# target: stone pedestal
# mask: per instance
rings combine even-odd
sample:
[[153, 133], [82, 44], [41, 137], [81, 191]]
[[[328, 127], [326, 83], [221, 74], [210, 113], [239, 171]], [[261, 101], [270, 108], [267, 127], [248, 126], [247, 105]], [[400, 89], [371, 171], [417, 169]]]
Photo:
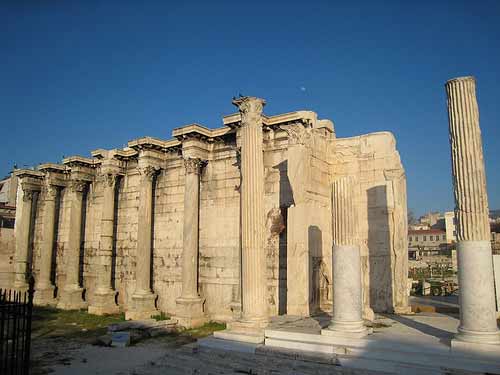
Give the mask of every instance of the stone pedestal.
[[263, 329], [267, 324], [267, 273], [266, 256], [264, 245], [265, 216], [264, 211], [264, 176], [263, 153], [262, 112], [265, 101], [259, 98], [251, 97], [243, 97], [232, 101], [239, 109], [241, 117], [241, 126], [239, 130], [241, 138], [241, 173], [242, 177], [241, 192], [242, 242], [242, 316], [241, 320], [228, 324], [228, 331], [219, 332], [214, 336], [239, 341], [249, 341], [242, 338], [248, 338], [255, 341], [262, 342], [264, 338]]
[[75, 180], [70, 182], [68, 196], [70, 200], [69, 219], [69, 225], [71, 229], [69, 232], [68, 245], [66, 252], [66, 281], [61, 290], [57, 307], [63, 309], [82, 309], [86, 307], [86, 303], [83, 299], [83, 288], [80, 287], [79, 282], [80, 256], [81, 235], [82, 221], [82, 209], [83, 193], [86, 185], [84, 181]]
[[199, 245], [199, 178], [202, 165], [202, 160], [195, 158], [186, 158], [184, 161], [186, 172], [184, 202], [183, 250], [182, 265], [182, 292], [181, 297], [176, 300], [177, 309], [176, 314], [176, 318], [181, 326], [192, 327], [204, 324], [206, 320], [204, 316], [203, 307], [203, 300], [198, 293], [198, 267]]
[[159, 314], [155, 306], [156, 295], [150, 292], [143, 294], [133, 293], [129, 307], [129, 308], [125, 313], [125, 319], [130, 320], [139, 320], [148, 319], [153, 316]]
[[203, 305], [204, 300], [200, 297], [190, 298], [183, 298], [181, 297], [176, 300], [176, 314], [175, 318], [178, 322], [179, 325], [188, 328], [196, 327], [205, 324], [207, 320], [204, 314]]
[[151, 166], [147, 165], [138, 168], [141, 177], [140, 182], [140, 198], [138, 216], [138, 234], [136, 260], [136, 287], [132, 297], [131, 305], [127, 310], [125, 314], [126, 319], [147, 319], [154, 315], [158, 314], [155, 304], [156, 296], [152, 293], [151, 289], [152, 225], [152, 207], [153, 201], [152, 192], [154, 176], [156, 175], [157, 169]]
[[35, 288], [34, 303], [38, 305], [52, 305], [56, 303], [54, 296], [54, 286], [51, 281], [52, 255], [54, 245], [55, 225], [56, 208], [57, 188], [48, 181], [46, 181], [43, 187], [42, 194], [44, 201], [42, 236], [42, 242], [40, 248], [40, 257], [39, 272]]
[[362, 315], [363, 305], [362, 301], [361, 268], [360, 253], [357, 236], [357, 209], [354, 198], [356, 187], [353, 177], [345, 177], [333, 182], [332, 192], [333, 230], [333, 251], [332, 255], [333, 269], [333, 314], [331, 323], [328, 328], [322, 331], [323, 335], [361, 338], [369, 333], [363, 323]]
[[89, 313], [98, 315], [111, 314], [115, 314], [119, 312], [119, 308], [115, 301], [116, 293], [111, 286], [111, 275], [114, 227], [115, 189], [117, 175], [110, 173], [101, 176], [101, 182], [103, 185], [103, 207], [101, 221], [101, 232], [100, 245], [98, 254], [99, 262], [97, 269], [96, 285], [96, 289], [92, 298], [88, 310]]
[[99, 315], [118, 314], [120, 311], [119, 307], [116, 303], [116, 292], [110, 287], [106, 288], [98, 289], [94, 292], [92, 299], [91, 305], [88, 306], [88, 313], [91, 314]]
[[25, 184], [21, 183], [19, 193], [23, 196], [17, 202], [15, 233], [16, 244], [15, 255], [15, 266], [14, 289], [25, 291], [28, 289], [27, 277], [27, 272], [30, 234], [31, 230], [31, 214], [34, 191], [30, 187]]
[[458, 276], [460, 296], [460, 323], [457, 334], [452, 342], [452, 349], [461, 346], [460, 341], [478, 344], [500, 344], [500, 333], [497, 328], [495, 302], [492, 255], [490, 239], [489, 214], [481, 134], [479, 126], [479, 115], [475, 92], [475, 81], [473, 77], [464, 77], [447, 81], [446, 86], [448, 100], [449, 126], [452, 163], [457, 238]]

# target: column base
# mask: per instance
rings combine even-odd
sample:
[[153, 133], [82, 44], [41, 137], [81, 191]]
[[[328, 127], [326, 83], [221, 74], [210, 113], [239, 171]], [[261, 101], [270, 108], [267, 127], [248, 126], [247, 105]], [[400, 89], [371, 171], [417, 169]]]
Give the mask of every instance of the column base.
[[204, 300], [201, 298], [181, 298], [176, 299], [176, 304], [177, 310], [175, 318], [180, 326], [187, 328], [192, 328], [196, 327], [201, 326], [207, 322], [207, 319], [204, 314], [203, 307]]
[[155, 306], [156, 295], [152, 293], [147, 294], [136, 294], [132, 295], [131, 304], [125, 313], [125, 320], [136, 320], [149, 319], [153, 316], [158, 314], [158, 311]]
[[118, 305], [116, 305], [115, 298], [116, 292], [111, 289], [107, 290], [101, 291], [96, 291], [93, 297], [91, 304], [88, 308], [88, 313], [96, 315], [104, 315], [119, 314], [120, 310]]
[[458, 326], [458, 332], [452, 340], [452, 346], [461, 346], [462, 343], [478, 344], [487, 345], [500, 345], [500, 331], [486, 332], [466, 330]]
[[28, 283], [27, 282], [23, 282], [15, 281], [13, 284], [13, 289], [18, 290], [16, 291], [24, 292], [28, 291], [29, 287]]
[[36, 305], [43, 306], [55, 306], [57, 302], [55, 298], [54, 297], [54, 292], [55, 288], [52, 284], [48, 286], [43, 286], [37, 287], [35, 288], [34, 299], [33, 303]]
[[[363, 319], [369, 321], [373, 322], [375, 319], [375, 314], [372, 308], [368, 306], [364, 305], [366, 306], [363, 306], [363, 310], [362, 315]], [[332, 307], [332, 310], [328, 310], [331, 311], [334, 309]], [[411, 312], [411, 309], [410, 310]]]
[[83, 299], [83, 289], [77, 285], [67, 286], [63, 288], [60, 295], [59, 300], [57, 304], [57, 308], [68, 310], [72, 310], [83, 309], [87, 307], [87, 303]]
[[364, 322], [362, 321], [349, 322], [345, 322], [333, 321], [332, 322], [327, 329], [322, 329], [320, 334], [327, 336], [345, 337], [352, 338], [361, 338], [366, 336], [370, 333], [368, 329], [364, 326]]
[[264, 343], [264, 330], [268, 323], [268, 318], [258, 318], [256, 319], [241, 319], [227, 324], [227, 330], [219, 331], [214, 332], [214, 337], [221, 339], [256, 344]]
[[229, 306], [230, 306], [231, 311], [233, 320], [235, 321], [241, 318], [242, 311], [242, 307], [240, 302], [234, 301], [235, 302], [231, 302]]
[[411, 306], [404, 306], [406, 307], [399, 306], [395, 306], [394, 308], [394, 312], [395, 314], [406, 315], [412, 315], [414, 314], [411, 309]]

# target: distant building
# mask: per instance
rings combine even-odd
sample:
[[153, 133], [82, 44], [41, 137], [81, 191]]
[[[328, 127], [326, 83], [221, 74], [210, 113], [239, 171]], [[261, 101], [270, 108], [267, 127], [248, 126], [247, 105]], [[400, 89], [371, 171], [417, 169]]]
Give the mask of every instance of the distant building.
[[437, 255], [441, 255], [448, 252], [449, 248], [447, 241], [446, 231], [437, 229], [427, 229], [425, 230], [410, 230], [408, 233], [409, 257], [411, 259], [419, 260], [423, 257], [427, 257]]
[[450, 244], [456, 242], [456, 221], [455, 216], [453, 211], [448, 211], [450, 212], [445, 212], [444, 217], [445, 224], [446, 238], [448, 244]]
[[12, 284], [12, 271], [14, 257], [15, 243], [14, 230], [16, 206], [17, 188], [17, 177], [11, 176], [0, 180], [0, 288], [4, 288]]
[[0, 228], [14, 228], [15, 211], [17, 192], [17, 177], [13, 176], [10, 176], [0, 181]]

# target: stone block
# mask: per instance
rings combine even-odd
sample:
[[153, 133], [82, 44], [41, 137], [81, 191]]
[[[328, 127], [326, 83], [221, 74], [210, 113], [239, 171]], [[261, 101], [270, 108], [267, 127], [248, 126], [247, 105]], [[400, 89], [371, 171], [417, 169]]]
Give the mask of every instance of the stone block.
[[130, 346], [131, 340], [131, 336], [130, 332], [122, 331], [117, 331], [112, 333], [111, 338], [111, 346], [116, 347], [125, 347]]

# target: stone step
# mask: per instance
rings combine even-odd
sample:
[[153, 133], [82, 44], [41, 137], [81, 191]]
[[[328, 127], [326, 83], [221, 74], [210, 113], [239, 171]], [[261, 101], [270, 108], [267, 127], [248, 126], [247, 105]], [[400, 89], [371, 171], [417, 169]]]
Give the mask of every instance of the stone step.
[[[440, 371], [444, 368], [451, 369], [455, 371], [462, 370], [495, 373], [500, 373], [500, 357], [495, 358], [481, 357], [466, 357], [461, 353], [452, 353], [449, 347], [441, 343], [413, 343], [403, 344], [399, 342], [394, 342], [365, 338], [361, 339], [333, 337], [296, 332], [266, 330], [266, 336], [265, 347], [271, 347], [275, 349], [285, 349], [295, 351], [303, 351], [311, 353], [321, 353], [326, 356], [339, 359], [342, 364], [357, 365], [362, 360], [374, 361], [373, 364], [379, 363], [383, 365], [381, 370], [395, 371], [400, 365], [419, 369], [427, 372]], [[352, 363], [352, 359], [357, 360]]]

